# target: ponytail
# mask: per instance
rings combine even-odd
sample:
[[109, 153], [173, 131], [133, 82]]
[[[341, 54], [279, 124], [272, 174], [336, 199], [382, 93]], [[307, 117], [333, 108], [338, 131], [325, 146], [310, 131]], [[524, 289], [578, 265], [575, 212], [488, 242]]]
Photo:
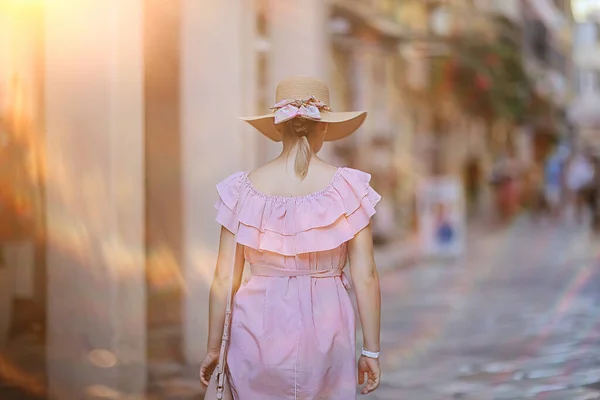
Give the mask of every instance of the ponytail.
[[312, 151], [310, 143], [308, 140], [307, 135], [315, 129], [317, 123], [314, 121], [296, 118], [287, 122], [284, 129], [284, 133], [293, 145], [297, 144], [297, 151], [296, 153], [294, 167], [296, 175], [302, 179], [306, 177], [312, 155]]
[[298, 176], [302, 179], [304, 179], [308, 173], [308, 169], [312, 154], [309, 142], [307, 136], [300, 136], [299, 139], [298, 147], [295, 159], [295, 171]]

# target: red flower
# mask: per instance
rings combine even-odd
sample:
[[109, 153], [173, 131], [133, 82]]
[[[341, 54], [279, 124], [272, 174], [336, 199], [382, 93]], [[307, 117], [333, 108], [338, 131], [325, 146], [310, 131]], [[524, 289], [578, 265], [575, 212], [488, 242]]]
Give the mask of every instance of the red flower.
[[491, 85], [489, 78], [483, 75], [479, 74], [477, 74], [475, 80], [475, 82], [478, 88], [484, 90], [488, 90]]

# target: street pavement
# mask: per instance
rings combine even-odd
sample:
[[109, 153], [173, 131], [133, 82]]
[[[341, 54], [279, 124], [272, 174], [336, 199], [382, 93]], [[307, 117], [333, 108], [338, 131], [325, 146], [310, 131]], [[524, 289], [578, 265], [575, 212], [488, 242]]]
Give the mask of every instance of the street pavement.
[[583, 400], [600, 399], [600, 283], [599, 240], [583, 228], [575, 226], [555, 226], [547, 222], [534, 222], [522, 217], [506, 228], [485, 236], [478, 231], [470, 234], [467, 254], [461, 259], [453, 261], [425, 262], [406, 268], [384, 267], [381, 273], [382, 295], [382, 356], [383, 378], [381, 386], [376, 392], [363, 398], [382, 400], [430, 400], [463, 399], [469, 400], [510, 399]]
[[[376, 400], [502, 400], [515, 399], [578, 400], [600, 399], [600, 241], [584, 228], [573, 225], [563, 226], [533, 222], [524, 217], [504, 228], [492, 231], [482, 225], [470, 230], [466, 255], [454, 261], [419, 261], [415, 256], [415, 243], [410, 241], [381, 248], [376, 254], [382, 287], [382, 358], [383, 378], [381, 386], [375, 393], [360, 398]], [[197, 378], [197, 368], [174, 364], [151, 366], [148, 400], [199, 400], [200, 385]], [[36, 398], [15, 386], [0, 382], [0, 400], [23, 400]]]

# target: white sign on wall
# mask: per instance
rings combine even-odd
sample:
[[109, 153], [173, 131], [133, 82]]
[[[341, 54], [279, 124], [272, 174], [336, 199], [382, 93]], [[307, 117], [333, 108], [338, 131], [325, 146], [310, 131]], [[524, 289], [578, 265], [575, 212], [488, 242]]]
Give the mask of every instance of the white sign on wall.
[[464, 252], [465, 244], [466, 226], [463, 193], [462, 185], [459, 179], [455, 177], [437, 177], [433, 178], [424, 178], [419, 184], [417, 193], [419, 240], [422, 256], [459, 256]]

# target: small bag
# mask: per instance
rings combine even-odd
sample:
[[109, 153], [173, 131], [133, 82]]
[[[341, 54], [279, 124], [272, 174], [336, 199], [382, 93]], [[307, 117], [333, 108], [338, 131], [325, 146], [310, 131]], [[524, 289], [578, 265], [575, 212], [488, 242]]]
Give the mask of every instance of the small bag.
[[234, 238], [233, 247], [234, 245], [233, 256], [231, 266], [231, 279], [227, 297], [223, 333], [219, 356], [218, 363], [208, 385], [204, 399], [207, 400], [234, 400], [233, 394], [227, 378], [227, 353], [229, 340], [231, 317], [232, 313], [231, 306], [233, 295], [233, 290], [235, 266], [237, 251], [237, 233]]
[[[204, 398], [206, 400], [234, 400], [232, 392], [228, 381], [226, 377], [226, 372], [221, 373], [217, 373], [217, 370], [215, 370], [208, 387]], [[221, 386], [219, 386], [218, 379], [223, 376]], [[219, 387], [221, 389], [219, 392]]]

